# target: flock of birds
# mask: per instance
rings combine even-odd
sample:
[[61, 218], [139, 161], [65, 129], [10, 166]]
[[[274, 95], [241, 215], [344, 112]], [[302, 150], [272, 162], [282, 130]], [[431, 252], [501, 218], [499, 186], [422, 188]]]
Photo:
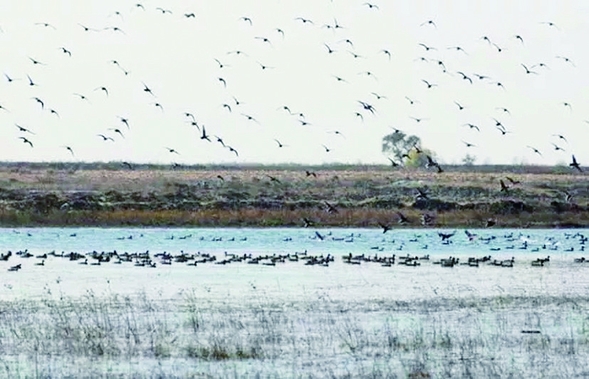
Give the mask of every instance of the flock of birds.
[[[433, 45], [426, 39], [415, 43], [416, 56], [400, 56], [395, 50], [395, 40], [371, 52], [361, 44], [363, 30], [356, 30], [340, 21], [335, 9], [329, 20], [319, 20], [305, 14], [293, 14], [288, 24], [278, 25], [269, 30], [258, 27], [259, 20], [266, 17], [254, 13], [221, 21], [234, 24], [241, 29], [240, 38], [257, 45], [250, 51], [228, 47], [223, 53], [200, 51], [191, 58], [216, 67], [212, 76], [198, 79], [209, 84], [216, 82], [219, 92], [211, 93], [206, 107], [215, 108], [214, 117], [203, 116], [202, 104], [195, 104], [193, 109], [177, 109], [183, 107], [167, 101], [173, 92], [181, 92], [176, 86], [192, 86], [198, 83], [172, 84], [170, 89], [156, 77], [140, 76], [141, 66], [150, 64], [149, 58], [138, 56], [127, 61], [114, 55], [95, 66], [99, 72], [85, 72], [88, 50], [82, 45], [87, 41], [105, 39], [103, 54], [108, 55], [111, 45], [123, 44], [139, 31], [132, 28], [142, 19], [158, 20], [166, 27], [177, 28], [182, 35], [194, 33], [191, 25], [197, 25], [209, 15], [158, 6], [150, 1], [133, 3], [125, 1], [105, 15], [101, 23], [88, 24], [71, 18], [69, 24], [39, 20], [31, 26], [48, 41], [54, 41], [53, 35], [64, 29], [75, 35], [71, 47], [66, 41], [58, 42], [43, 54], [38, 54], [39, 42], [32, 42], [20, 50], [18, 72], [0, 65], [4, 78], [0, 91], [0, 123], [9, 124], [11, 115], [16, 136], [14, 142], [34, 150], [51, 132], [42, 124], [52, 122], [72, 122], [51, 95], [59, 93], [61, 105], [66, 98], [69, 112], [83, 112], [85, 118], [98, 118], [103, 121], [85, 135], [72, 138], [63, 133], [64, 144], [43, 148], [53, 152], [48, 155], [59, 160], [76, 159], [88, 145], [78, 145], [80, 138], [91, 140], [97, 151], [104, 151], [104, 144], [121, 146], [119, 150], [129, 149], [129, 142], [143, 143], [137, 134], [152, 134], [155, 125], [142, 125], [135, 120], [147, 117], [155, 124], [166, 123], [166, 134], [178, 134], [185, 140], [194, 141], [190, 152], [166, 143], [175, 139], [154, 137], [161, 145], [154, 156], [167, 151], [169, 163], [182, 159], [188, 162], [196, 157], [195, 151], [204, 149], [199, 143], [216, 145], [213, 156], [222, 159], [248, 160], [243, 153], [255, 139], [280, 160], [281, 150], [298, 148], [282, 137], [290, 134], [265, 122], [262, 115], [272, 113], [299, 134], [310, 136], [302, 139], [308, 151], [317, 156], [333, 153], [350, 129], [355, 136], [377, 118], [384, 118], [389, 109], [409, 107], [406, 124], [414, 123], [402, 132], [423, 135], [428, 132], [420, 126], [436, 123], [435, 115], [424, 114], [435, 101], [429, 94], [434, 91], [443, 91], [445, 86], [465, 88], [485, 86], [488, 91], [510, 91], [510, 85], [492, 72], [471, 72], [460, 65], [476, 53], [484, 58], [500, 61], [510, 49], [517, 59], [528, 47], [528, 35], [514, 33], [509, 40], [497, 40], [489, 35], [473, 36], [471, 45]], [[257, 103], [255, 95], [290, 75], [286, 69], [266, 62], [279, 61], [278, 56], [289, 38], [305, 39], [309, 57], [315, 60], [315, 53], [328, 60], [332, 72], [322, 79], [330, 80], [334, 92], [345, 93], [349, 101], [334, 108], [344, 121], [340, 127], [325, 126], [324, 120], [316, 121], [311, 111], [286, 103], [278, 96], [272, 98], [273, 103]], [[476, 116], [482, 122], [466, 119], [455, 127], [466, 137], [456, 141], [462, 151], [476, 155], [477, 145], [484, 144], [485, 137], [477, 137], [477, 133], [493, 131], [507, 139], [514, 132], [509, 119], [519, 109], [510, 109], [503, 104], [490, 104], [488, 114]], [[553, 56], [539, 56], [536, 61], [506, 63], [532, 81], [540, 81], [551, 72], [576, 69], [575, 60], [556, 51]], [[410, 88], [392, 88], [379, 83], [399, 60], [410, 61], [419, 67]], [[530, 154], [542, 157], [548, 147], [571, 158], [570, 166], [582, 171], [562, 127], [556, 127], [547, 146], [525, 145]], [[71, 69], [84, 71], [88, 78], [73, 91], [60, 87], [46, 88], [51, 76], [64, 75]], [[376, 2], [350, 1], [348, 6], [353, 7], [367, 19], [378, 23], [382, 5]], [[448, 25], [438, 25], [437, 19], [424, 19], [417, 27], [433, 40], [439, 41]], [[536, 24], [537, 31], [564, 34], [566, 29], [548, 20], [524, 21]], [[465, 114], [469, 108], [469, 97], [457, 99], [445, 98], [453, 113]], [[4, 26], [0, 16], [0, 45], [20, 31]], [[105, 102], [123, 102], [122, 113], [104, 115]], [[255, 88], [244, 88], [239, 77], [253, 75], [258, 83]], [[10, 95], [16, 87], [28, 89], [26, 97], [13, 99]], [[31, 112], [40, 114], [35, 125], [24, 122]], [[574, 105], [565, 99], [559, 106], [571, 113]], [[37, 109], [23, 108], [15, 105], [29, 101]], [[442, 169], [430, 155], [427, 166]], [[397, 157], [389, 158], [394, 166], [403, 166]], [[252, 127], [250, 131], [235, 133], [236, 129]], [[89, 130], [76, 125], [67, 125], [71, 129]], [[308, 61], [308, 71], [313, 70], [314, 61]], [[319, 138], [309, 130], [321, 130]], [[414, 146], [418, 153], [426, 149], [421, 146]], [[342, 67], [358, 69], [353, 74]], [[381, 141], [377, 140], [373, 149], [379, 149]], [[126, 160], [134, 161], [131, 153]], [[402, 131], [395, 126], [393, 133]]]
[[[199, 266], [211, 264], [222, 265], [241, 263], [269, 266], [291, 262], [300, 262], [308, 266], [329, 266], [335, 262], [335, 256], [331, 254], [312, 254], [306, 250], [289, 253], [258, 254], [248, 253], [230, 253], [226, 251], [221, 255], [200, 252], [192, 253], [181, 250], [177, 253], [161, 252], [153, 254], [148, 250], [143, 252], [93, 251], [82, 253], [75, 251], [58, 253], [54, 250], [48, 253], [36, 255], [26, 249], [13, 252], [0, 253], [0, 262], [7, 262], [15, 257], [22, 259], [36, 259], [35, 266], [44, 266], [52, 259], [63, 259], [83, 265], [98, 266], [108, 264], [122, 264], [140, 267], [155, 268], [159, 265], [178, 265]], [[405, 241], [389, 241], [382, 239], [379, 244], [370, 247], [371, 253], [354, 254], [350, 252], [341, 256], [342, 263], [356, 265], [368, 263], [376, 263], [384, 267], [390, 267], [394, 265], [419, 266], [426, 262], [445, 267], [452, 267], [460, 265], [475, 267], [482, 265], [505, 267], [514, 267], [515, 258], [505, 259], [498, 259], [488, 255], [463, 259], [453, 256], [436, 260], [430, 259], [430, 255], [414, 255], [415, 250], [428, 250], [430, 244], [424, 243], [423, 235], [417, 234]], [[568, 247], [564, 247], [563, 241], [548, 236], [544, 241], [534, 241], [529, 235], [509, 233], [502, 236], [494, 235], [481, 235], [465, 230], [465, 238], [470, 243], [479, 243], [493, 252], [517, 250], [535, 252], [584, 252], [588, 237], [581, 233], [565, 233], [565, 240]], [[355, 238], [362, 238], [361, 234], [351, 234], [343, 237], [335, 236], [330, 232], [323, 235], [316, 232], [308, 238], [318, 241], [330, 239], [337, 242], [352, 243]], [[439, 245], [452, 245], [457, 232], [437, 232]], [[542, 267], [550, 263], [550, 255], [530, 261], [531, 266]], [[212, 242], [222, 242], [247, 241], [247, 237], [231, 238], [213, 237]], [[11, 273], [23, 269], [23, 264], [19, 263], [8, 268]], [[583, 257], [574, 258], [573, 262], [578, 264], [589, 263], [589, 259]], [[189, 234], [178, 237], [182, 239], [191, 239], [193, 235]], [[285, 237], [282, 242], [287, 243], [292, 241], [292, 237]], [[394, 250], [398, 253], [386, 254], [386, 250]], [[404, 254], [400, 252], [406, 249], [413, 252]], [[119, 237], [124, 240], [130, 237]]]

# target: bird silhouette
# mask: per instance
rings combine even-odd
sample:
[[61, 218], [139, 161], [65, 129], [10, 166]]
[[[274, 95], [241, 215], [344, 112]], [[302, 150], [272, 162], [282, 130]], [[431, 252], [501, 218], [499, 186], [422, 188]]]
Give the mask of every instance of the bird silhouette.
[[569, 166], [574, 168], [578, 170], [579, 172], [583, 172], [583, 171], [580, 166], [580, 165], [577, 161], [574, 155], [572, 155], [572, 163], [569, 164]]
[[122, 138], [125, 138], [121, 130], [117, 128], [110, 128], [107, 130], [111, 130], [120, 135], [121, 135]]
[[29, 144], [31, 148], [33, 147], [33, 143], [25, 137], [21, 137], [23, 136], [17, 138], [21, 139], [23, 142], [24, 143]]
[[206, 133], [206, 130], [204, 125], [202, 125], [202, 133], [200, 139], [202, 140], [206, 140], [210, 142], [211, 142], [210, 138], [209, 137]]
[[75, 156], [73, 149], [69, 146], [61, 146], [70, 152], [72, 156]]
[[180, 155], [180, 153], [176, 150], [172, 148], [166, 147], [164, 148], [167, 149], [169, 153]]
[[431, 83], [426, 80], [422, 79], [422, 82], [426, 84], [428, 89], [430, 89], [438, 85], [436, 84]]
[[20, 132], [29, 133], [34, 135], [35, 133], [28, 129], [23, 127], [18, 124], [15, 124], [17, 128], [18, 128]]
[[109, 141], [109, 140], [113, 142], [114, 142], [114, 139], [112, 137], [106, 136], [102, 134], [100, 134], [96, 135], [100, 137], [104, 140], [102, 141]]
[[528, 145], [527, 147], [533, 150], [533, 152], [541, 156], [542, 156], [541, 152], [538, 149]]

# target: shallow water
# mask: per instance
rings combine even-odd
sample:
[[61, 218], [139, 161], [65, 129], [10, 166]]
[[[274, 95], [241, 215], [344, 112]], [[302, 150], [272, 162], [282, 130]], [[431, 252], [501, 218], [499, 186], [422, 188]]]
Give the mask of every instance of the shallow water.
[[[22, 270], [0, 275], [0, 297], [6, 299], [16, 297], [33, 298], [44, 295], [47, 287], [61, 291], [67, 295], [81, 294], [89, 290], [111, 289], [119, 293], [134, 293], [141, 291], [167, 298], [175, 296], [185, 288], [202, 287], [209, 299], [218, 300], [237, 297], [255, 290], [276, 301], [297, 301], [320, 292], [335, 300], [340, 299], [404, 300], [470, 296], [483, 297], [501, 295], [524, 296], [573, 296], [586, 294], [589, 287], [588, 264], [573, 264], [574, 258], [583, 256], [582, 230], [469, 230], [478, 236], [471, 239], [460, 229], [445, 245], [438, 233], [453, 232], [446, 230], [394, 230], [384, 234], [378, 229], [258, 229], [248, 228], [192, 229], [164, 229], [37, 228], [33, 229], [0, 229], [0, 252], [27, 250], [36, 256], [50, 251], [87, 254], [93, 251], [140, 253], [149, 251], [152, 257], [158, 253], [167, 252], [173, 255], [207, 253], [223, 259], [226, 253], [259, 255], [290, 254], [306, 251], [312, 255], [335, 256], [329, 267], [305, 266], [303, 261], [280, 263], [276, 266], [250, 265], [243, 262], [224, 265], [208, 263], [193, 267], [180, 262], [162, 266], [155, 257], [156, 267], [134, 267], [132, 263], [103, 263], [99, 266], [81, 265], [66, 258], [47, 257], [43, 266], [34, 265], [42, 260], [34, 257], [25, 259], [14, 254], [7, 262], [0, 261], [0, 270], [21, 263]], [[372, 256], [419, 256], [430, 255], [430, 261], [423, 260], [418, 268], [395, 265], [385, 268], [374, 262], [364, 262], [360, 265], [346, 265], [340, 257], [349, 254]], [[437, 260], [451, 256], [460, 258], [464, 262], [469, 257], [487, 256], [500, 260], [515, 258], [514, 268], [490, 266], [482, 263], [480, 267], [457, 266], [450, 268], [432, 264]], [[531, 260], [548, 257], [551, 261], [544, 267], [531, 267]]]
[[[8, 262], [0, 261], [0, 271], [21, 263], [21, 271], [0, 273], [0, 300], [8, 301], [0, 331], [11, 337], [0, 356], [7, 364], [6, 373], [13, 377], [34, 376], [33, 362], [42, 374], [54, 377], [94, 377], [109, 374], [119, 377], [207, 377], [402, 377], [422, 368], [436, 377], [533, 376], [539, 366], [551, 377], [568, 377], [583, 374], [589, 354], [585, 315], [589, 307], [589, 263], [573, 263], [584, 254], [583, 230], [470, 230], [478, 236], [471, 239], [460, 229], [445, 245], [438, 233], [450, 230], [396, 230], [385, 233], [376, 229], [159, 229], [37, 228], [0, 230], [0, 253], [14, 252]], [[105, 306], [113, 322], [111, 338], [123, 353], [127, 348], [117, 328], [125, 329], [129, 313], [145, 328], [142, 342], [155, 329], [171, 352], [169, 357], [157, 357], [150, 346], [138, 345], [139, 351], [122, 358], [63, 354], [46, 345], [46, 355], [39, 357], [33, 347], [39, 336], [24, 341], [13, 336], [29, 333], [29, 323], [41, 325], [41, 335], [50, 337], [64, 330], [52, 320], [62, 313], [78, 317], [88, 304], [94, 304], [94, 295]], [[261, 255], [295, 254], [306, 250], [309, 255], [335, 256], [329, 267], [304, 265], [304, 261], [279, 263], [274, 266], [236, 262], [224, 265], [209, 263], [189, 266], [185, 263], [162, 264], [154, 255], [165, 251], [173, 255], [207, 253], [223, 259], [226, 253]], [[41, 258], [23, 258], [15, 253], [26, 249], [34, 255], [55, 252], [88, 254], [93, 251], [140, 253], [149, 251], [157, 267], [136, 267], [133, 263], [90, 265], [50, 255], [40, 267]], [[212, 346], [219, 342], [231, 349], [237, 346], [261, 348], [262, 359], [215, 361], [185, 356], [187, 346]], [[341, 257], [348, 254], [371, 256], [430, 256], [415, 268], [397, 264], [386, 268], [373, 261], [350, 266]], [[451, 256], [464, 260], [490, 255], [496, 260], [515, 259], [513, 268], [488, 265], [444, 267], [432, 262]], [[76, 321], [67, 316], [65, 326], [82, 330], [100, 325], [90, 313]], [[187, 304], [194, 302], [202, 325], [198, 332], [191, 332]], [[130, 306], [112, 296], [128, 295], [140, 305]], [[545, 267], [532, 267], [531, 261], [551, 256]], [[520, 332], [525, 329], [539, 329], [542, 334], [528, 336]], [[86, 338], [77, 341], [84, 352]], [[472, 365], [465, 355], [483, 364]]]

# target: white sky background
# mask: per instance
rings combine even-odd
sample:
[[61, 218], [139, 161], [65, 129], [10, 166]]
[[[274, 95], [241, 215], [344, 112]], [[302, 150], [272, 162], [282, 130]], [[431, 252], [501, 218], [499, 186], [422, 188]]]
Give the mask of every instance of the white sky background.
[[[545, 164], [568, 163], [573, 152], [581, 164], [589, 162], [589, 151], [583, 147], [589, 136], [589, 52], [586, 41], [589, 31], [589, 3], [585, 1], [392, 1], [373, 0], [380, 9], [369, 9], [362, 0], [141, 1], [145, 10], [135, 7], [136, 1], [42, 1], [25, 0], [0, 2], [0, 70], [17, 80], [11, 83], [0, 77], [0, 108], [0, 160], [61, 161], [125, 161], [168, 163], [276, 163], [289, 162], [318, 164], [330, 162], [389, 163], [381, 151], [382, 137], [394, 127], [422, 138], [423, 146], [436, 152], [441, 163], [459, 163], [467, 153], [477, 157], [477, 163], [523, 163]], [[199, 132], [183, 114], [190, 111], [211, 136], [212, 144], [199, 139]], [[300, 125], [299, 118], [279, 108], [284, 105], [303, 114], [309, 125]], [[527, 75], [521, 64], [530, 67], [541, 62], [549, 68], [533, 67], [538, 74]], [[239, 152], [239, 158], [216, 141], [215, 134]], [[495, 127], [494, 116], [512, 133], [503, 136]], [[377, 110], [375, 116], [364, 110], [357, 100], [368, 102]], [[502, 53], [481, 39], [485, 35], [502, 48]], [[132, 129], [128, 130], [116, 117], [128, 117]], [[35, 135], [19, 132], [15, 123], [34, 131]], [[156, 98], [143, 91], [143, 81], [153, 90]], [[97, 133], [112, 136], [116, 140], [103, 142]], [[434, 46], [438, 50], [426, 52], [418, 43]], [[130, 73], [126, 76], [111, 60], [116, 60]], [[46, 103], [44, 111], [31, 97], [38, 97]], [[480, 132], [468, 129], [464, 123], [478, 124]], [[34, 149], [22, 142], [20, 135], [32, 140]], [[315, 25], [302, 24], [296, 17], [311, 19]], [[462, 79], [457, 71], [465, 72], [475, 84]], [[100, 30], [86, 33], [78, 23]], [[537, 147], [544, 157], [537, 156], [527, 145]], [[29, 87], [27, 74], [40, 85]], [[172, 10], [173, 14], [161, 14], [156, 7]], [[438, 85], [428, 90], [422, 79]], [[478, 80], [473, 73], [485, 75], [492, 79]], [[72, 52], [71, 58], [60, 50], [61, 45]], [[95, 88], [107, 86], [109, 97]], [[125, 34], [103, 28], [118, 26]], [[181, 155], [169, 153], [164, 147], [175, 148]], [[125, 139], [108, 128], [120, 128]], [[259, 124], [248, 120], [241, 113], [255, 117]], [[251, 17], [253, 26], [239, 18], [243, 16]], [[343, 29], [324, 28], [334, 25], [334, 18]], [[74, 157], [64, 148], [67, 144], [76, 152]], [[432, 19], [438, 27], [420, 24]], [[49, 113], [48, 108], [58, 110], [60, 118]], [[411, 106], [404, 96], [420, 101]], [[47, 22], [57, 29], [34, 25]], [[232, 113], [222, 107], [223, 102], [232, 106]], [[461, 46], [467, 54], [447, 47]], [[46, 64], [34, 66], [29, 57]], [[214, 58], [229, 66], [220, 69]], [[184, 18], [184, 13], [194, 13], [197, 18]], [[393, 53], [390, 62], [382, 48]], [[443, 61], [447, 69], [445, 73], [436, 60]], [[257, 62], [273, 67], [263, 71]], [[467, 107], [460, 112], [454, 100]], [[270, 45], [254, 37], [268, 37]], [[348, 83], [337, 82], [334, 75], [344, 78]], [[371, 71], [377, 79], [359, 73]], [[409, 117], [426, 118], [420, 124]], [[287, 146], [279, 149], [275, 137]], [[567, 151], [555, 151], [552, 142]], [[462, 141], [473, 143], [475, 148], [467, 148]], [[324, 42], [337, 52], [329, 54]], [[242, 50], [247, 56], [227, 53]], [[87, 102], [72, 94], [85, 94]], [[563, 134], [568, 143], [552, 135]], [[233, 95], [244, 103], [236, 106]], [[379, 100], [371, 92], [388, 97]], [[509, 108], [510, 116], [497, 107]], [[524, 45], [513, 36], [522, 35]], [[568, 57], [574, 64], [555, 57]], [[226, 79], [226, 89], [217, 77]], [[159, 101], [164, 111], [152, 105]], [[274, 28], [283, 29], [284, 39]], [[499, 80], [505, 89], [492, 84]], [[349, 50], [363, 57], [355, 59]], [[362, 112], [364, 121], [354, 115]], [[553, 22], [558, 28], [541, 23]], [[344, 43], [349, 38], [355, 46]]]

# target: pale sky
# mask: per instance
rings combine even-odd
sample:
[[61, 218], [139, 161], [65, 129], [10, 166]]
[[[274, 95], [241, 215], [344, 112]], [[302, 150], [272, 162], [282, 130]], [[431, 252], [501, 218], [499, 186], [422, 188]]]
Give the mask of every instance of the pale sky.
[[[361, 0], [120, 1], [44, 1], [25, 0], [0, 2], [0, 71], [15, 80], [0, 77], [0, 115], [1, 161], [120, 161], [192, 164], [201, 163], [389, 163], [381, 151], [382, 138], [394, 127], [422, 138], [423, 146], [436, 152], [440, 163], [459, 163], [467, 153], [477, 157], [477, 163], [569, 164], [573, 153], [581, 164], [589, 164], [589, 150], [582, 145], [589, 137], [589, 56], [586, 39], [589, 34], [589, 1], [392, 1], [372, 0], [373, 8]], [[212, 143], [200, 139], [200, 133], [183, 112], [193, 113], [199, 126], [204, 125]], [[239, 157], [216, 141], [216, 135], [239, 152]], [[301, 118], [282, 109], [286, 104], [293, 113], [303, 113], [308, 126], [301, 123]], [[505, 136], [495, 127], [494, 117], [509, 131]], [[362, 108], [361, 101], [375, 107], [374, 115]], [[117, 117], [129, 118], [130, 131]], [[480, 132], [463, 125], [467, 123], [478, 125]], [[155, 95], [142, 91], [144, 82]], [[15, 123], [35, 133], [21, 132]], [[28, 75], [39, 85], [30, 87]], [[536, 155], [528, 145], [538, 149], [543, 156]], [[437, 84], [430, 89], [422, 80]], [[33, 148], [18, 137], [30, 139]], [[44, 101], [43, 110], [34, 97]], [[103, 141], [99, 134], [115, 139]], [[428, 51], [419, 43], [436, 48]], [[475, 74], [490, 77], [480, 81]], [[71, 146], [74, 156], [62, 146]], [[124, 137], [109, 129], [120, 129]], [[80, 24], [96, 30], [87, 32]], [[391, 51], [390, 60], [382, 50]], [[553, 143], [566, 151], [556, 151]], [[286, 146], [279, 149], [276, 139]], [[299, 17], [313, 21], [304, 24]], [[458, 70], [472, 80], [463, 79]], [[406, 97], [417, 101], [412, 106]], [[469, 148], [462, 141], [476, 145]], [[425, 119], [418, 123], [412, 117]]]

